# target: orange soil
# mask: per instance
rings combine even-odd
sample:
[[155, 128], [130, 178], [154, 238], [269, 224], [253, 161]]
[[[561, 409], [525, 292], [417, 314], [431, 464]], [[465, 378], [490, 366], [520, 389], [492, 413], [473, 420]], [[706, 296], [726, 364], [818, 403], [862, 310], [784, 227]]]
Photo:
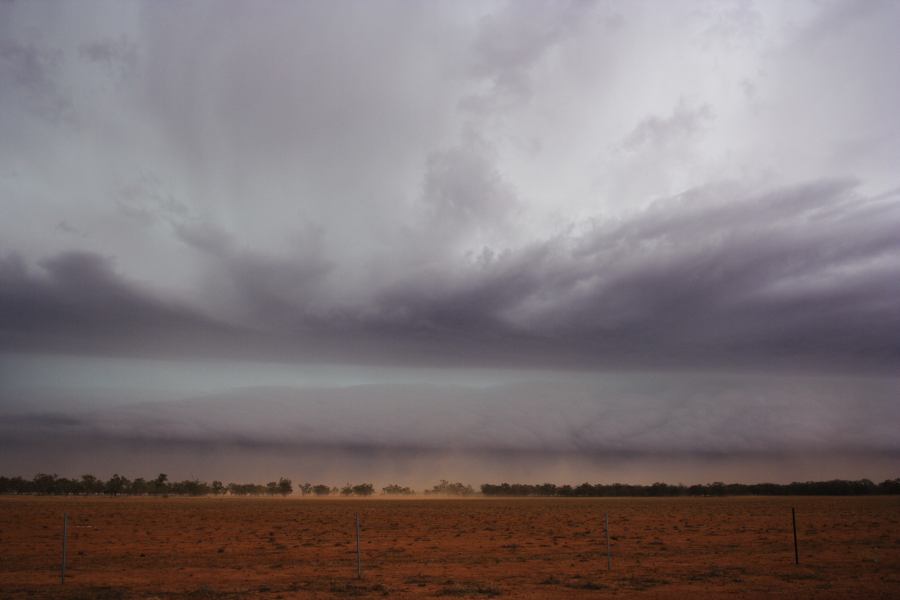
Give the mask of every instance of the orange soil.
[[[727, 595], [821, 598], [900, 598], [900, 498], [799, 498], [370, 500], [2, 497], [0, 501], [0, 598], [329, 598], [353, 596], [438, 597], [582, 598], [611, 595], [671, 598]], [[69, 512], [69, 560], [65, 585], [58, 584], [63, 513]], [[355, 516], [361, 515], [363, 579], [356, 579]], [[794, 565], [790, 507], [797, 506], [801, 565]], [[609, 511], [612, 540], [612, 571], [607, 571], [603, 514]]]

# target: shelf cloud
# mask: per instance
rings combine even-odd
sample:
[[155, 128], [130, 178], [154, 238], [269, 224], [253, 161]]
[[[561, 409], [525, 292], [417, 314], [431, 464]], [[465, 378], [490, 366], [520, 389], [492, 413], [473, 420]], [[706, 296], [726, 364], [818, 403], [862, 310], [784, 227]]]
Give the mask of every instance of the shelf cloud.
[[894, 332], [900, 320], [900, 258], [900, 206], [896, 195], [866, 197], [852, 180], [830, 180], [742, 196], [732, 186], [698, 189], [656, 203], [630, 218], [534, 242], [516, 251], [486, 252], [455, 263], [444, 255], [394, 268], [390, 265], [366, 286], [335, 291], [328, 279], [342, 277], [341, 267], [312, 250], [305, 256], [269, 256], [241, 248], [223, 231], [180, 229], [175, 233], [185, 244], [210, 255], [210, 276], [234, 295], [235, 316], [228, 320], [184, 299], [164, 297], [117, 271], [112, 259], [88, 252], [65, 252], [30, 267], [14, 255], [6, 258], [0, 270], [3, 337], [9, 347], [41, 352], [69, 351], [143, 355], [174, 353], [199, 357], [224, 354], [252, 358], [257, 352], [269, 359], [315, 358], [310, 343], [332, 360], [343, 353], [361, 362], [478, 364], [485, 361], [506, 366], [671, 365], [693, 367], [715, 363], [734, 366], [820, 365], [893, 369], [900, 363], [900, 344]]

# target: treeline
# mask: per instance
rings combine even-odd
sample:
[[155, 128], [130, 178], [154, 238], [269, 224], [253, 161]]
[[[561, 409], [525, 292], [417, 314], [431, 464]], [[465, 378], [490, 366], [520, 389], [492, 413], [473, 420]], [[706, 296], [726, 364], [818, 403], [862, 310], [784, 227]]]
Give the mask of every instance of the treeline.
[[[797, 482], [786, 484], [763, 483], [753, 484], [727, 484], [720, 482], [689, 486], [658, 483], [647, 485], [582, 483], [576, 486], [551, 484], [481, 484], [481, 495], [489, 497], [666, 497], [689, 496], [785, 496], [801, 495], [852, 496], [900, 494], [900, 477], [877, 484], [868, 479]], [[172, 481], [163, 473], [150, 480], [142, 478], [132, 479], [116, 474], [106, 481], [89, 474], [70, 479], [52, 474], [39, 473], [30, 480], [19, 477], [0, 476], [0, 494], [146, 496], [289, 496], [295, 491], [291, 479], [283, 477], [265, 484], [245, 483], [224, 483], [217, 480], [210, 483], [197, 480]], [[348, 484], [338, 487], [306, 482], [295, 486], [301, 495], [320, 497], [332, 496], [353, 497], [368, 497], [377, 493], [373, 483]], [[442, 480], [423, 494], [434, 496], [470, 497], [477, 494], [471, 485]], [[381, 488], [381, 496], [410, 496], [418, 494], [414, 489], [393, 483]]]
[[797, 482], [786, 484], [765, 483], [751, 484], [726, 483], [718, 482], [690, 486], [655, 483], [650, 485], [610, 484], [597, 484], [583, 483], [577, 486], [551, 484], [481, 484], [481, 492], [484, 496], [507, 497], [663, 497], [690, 496], [783, 496], [806, 495], [845, 496], [900, 494], [900, 477], [877, 484], [868, 479]]
[[19, 477], [10, 477], [0, 476], [0, 494], [72, 495], [149, 496], [162, 496], [173, 495], [186, 496], [231, 495], [242, 496], [279, 495], [286, 496], [293, 492], [292, 480], [283, 477], [264, 485], [233, 483], [226, 484], [217, 480], [210, 483], [197, 480], [169, 481], [167, 475], [163, 473], [151, 480], [140, 478], [131, 479], [117, 474], [105, 481], [90, 474], [83, 475], [79, 478], [60, 477], [54, 474], [39, 473], [30, 480]]
[[[121, 496], [219, 496], [223, 495], [242, 496], [287, 496], [295, 492], [292, 480], [282, 477], [266, 484], [244, 483], [224, 483], [217, 480], [210, 483], [197, 480], [169, 481], [168, 476], [162, 473], [152, 480], [141, 478], [132, 479], [116, 474], [106, 481], [88, 473], [78, 478], [59, 477], [55, 474], [38, 473], [30, 481], [20, 476], [12, 477], [0, 476], [0, 494], [43, 495], [98, 495]], [[295, 486], [302, 496], [320, 496], [369, 497], [376, 493], [374, 483], [347, 484], [339, 487], [306, 482]], [[425, 495], [470, 496], [476, 493], [470, 485], [442, 480], [430, 490], [425, 491]], [[381, 489], [381, 494], [389, 496], [412, 496], [418, 493], [409, 487], [396, 484], [389, 484]]]

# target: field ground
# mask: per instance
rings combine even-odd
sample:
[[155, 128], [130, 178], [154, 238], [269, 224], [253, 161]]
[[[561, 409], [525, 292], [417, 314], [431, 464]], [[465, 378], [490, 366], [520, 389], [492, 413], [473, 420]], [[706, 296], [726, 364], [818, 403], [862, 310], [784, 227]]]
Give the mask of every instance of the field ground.
[[[830, 498], [787, 498], [370, 500], [2, 497], [0, 501], [0, 598], [263, 598], [426, 597], [588, 598], [605, 596], [670, 598], [724, 596], [804, 598], [900, 598], [900, 497]], [[63, 512], [69, 513], [68, 577], [62, 587], [59, 582]], [[356, 579], [355, 513], [361, 514], [363, 579]], [[790, 506], [797, 507], [801, 565], [794, 565]], [[608, 572], [603, 522], [604, 512], [610, 515], [612, 570]]]

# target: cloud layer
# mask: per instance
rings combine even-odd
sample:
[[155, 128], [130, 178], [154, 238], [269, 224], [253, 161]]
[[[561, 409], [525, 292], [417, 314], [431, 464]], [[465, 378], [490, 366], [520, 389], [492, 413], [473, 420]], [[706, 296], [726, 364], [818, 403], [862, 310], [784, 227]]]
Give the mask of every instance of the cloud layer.
[[100, 7], [50, 7], [4, 2], [0, 40], [0, 189], [5, 217], [0, 225], [0, 348], [7, 352], [81, 352], [122, 355], [235, 356], [261, 359], [444, 364], [480, 363], [563, 366], [699, 364], [887, 367], [898, 364], [897, 309], [900, 133], [893, 124], [900, 82], [883, 57], [896, 55], [896, 3], [678, 3], [504, 2], [411, 7], [408, 3], [272, 6], [262, 10], [231, 2], [174, 6], [124, 2], [95, 19]]
[[[598, 456], [763, 456], [771, 467], [777, 454], [810, 456], [818, 477], [859, 475], [818, 469], [816, 453], [861, 453], [896, 466], [894, 394], [900, 361], [900, 131], [899, 120], [900, 3], [892, 1], [519, 1], [276, 3], [226, 1], [135, 2], [0, 2], [0, 377], [0, 429], [71, 441], [50, 451], [24, 438], [4, 449], [9, 460], [62, 464], [84, 440], [87, 453], [117, 446], [164, 451], [169, 431], [178, 447], [263, 446], [274, 435], [283, 459], [302, 447], [334, 452], [450, 453], [579, 455], [583, 466]], [[621, 373], [652, 381], [664, 371], [686, 378], [637, 393], [587, 393], [576, 382]], [[72, 416], [71, 407], [190, 397], [199, 389], [213, 394], [207, 404]], [[250, 385], [307, 387], [256, 415], [240, 390]], [[704, 377], [735, 373], [780, 376], [731, 387], [710, 385]], [[505, 385], [524, 376], [558, 383], [539, 398]], [[317, 389], [290, 370], [321, 370], [332, 391]], [[470, 384], [469, 378], [501, 385], [495, 396], [437, 382]], [[190, 410], [213, 412], [213, 405], [234, 409], [206, 426]], [[338, 388], [352, 382], [388, 384], [359, 392], [375, 403]], [[40, 405], [65, 418], [42, 422]], [[797, 384], [799, 373], [830, 383]], [[432, 383], [413, 393], [399, 383]]]
[[235, 309], [230, 321], [205, 311], [202, 305], [165, 299], [116, 272], [109, 259], [90, 253], [65, 253], [30, 269], [21, 259], [7, 258], [0, 269], [3, 345], [14, 350], [143, 354], [230, 355], [335, 360], [343, 351], [350, 360], [444, 364], [492, 363], [583, 367], [609, 365], [777, 365], [781, 364], [897, 367], [900, 345], [894, 332], [900, 324], [900, 204], [897, 193], [867, 198], [853, 181], [832, 180], [751, 194], [733, 185], [698, 189], [654, 204], [630, 217], [557, 236], [498, 254], [488, 249], [453, 266], [411, 256], [405, 268], [381, 273], [390, 276], [357, 289], [335, 291], [328, 280], [342, 277], [341, 268], [312, 251], [291, 260], [242, 249], [226, 232], [178, 225], [176, 233], [184, 243], [209, 255], [211, 277], [232, 295]]
[[[507, 477], [530, 461], [535, 464], [526, 478], [599, 477], [603, 480], [631, 471], [633, 476], [647, 477], [645, 470], [669, 461], [693, 468], [692, 481], [718, 464], [719, 477], [743, 477], [736, 465], [742, 462], [806, 461], [809, 476], [832, 477], [847, 473], [887, 478], [900, 453], [894, 426], [898, 419], [897, 380], [845, 380], [821, 377], [642, 375], [610, 377], [590, 382], [542, 381], [477, 388], [447, 385], [366, 385], [338, 388], [244, 388], [176, 402], [153, 402], [104, 410], [0, 415], [1, 469], [17, 471], [21, 454], [44, 455], [67, 447], [66, 456], [80, 456], [84, 448], [110, 447], [117, 453], [155, 456], [161, 469], [186, 469], [181, 452], [198, 455], [246, 453], [259, 468], [273, 469], [261, 456], [278, 465], [293, 459], [290, 472], [313, 471], [330, 478], [348, 477], [364, 464], [363, 477], [387, 477], [400, 465], [432, 464], [433, 469], [451, 457], [454, 470], [471, 469], [465, 476]], [[782, 470], [771, 466], [766, 479], [783, 477]], [[416, 482], [428, 480], [425, 472], [415, 473]], [[50, 464], [74, 469], [56, 458]], [[314, 462], [323, 458], [328, 469]], [[160, 457], [169, 452], [168, 465]], [[487, 470], [478, 463], [495, 464]]]

